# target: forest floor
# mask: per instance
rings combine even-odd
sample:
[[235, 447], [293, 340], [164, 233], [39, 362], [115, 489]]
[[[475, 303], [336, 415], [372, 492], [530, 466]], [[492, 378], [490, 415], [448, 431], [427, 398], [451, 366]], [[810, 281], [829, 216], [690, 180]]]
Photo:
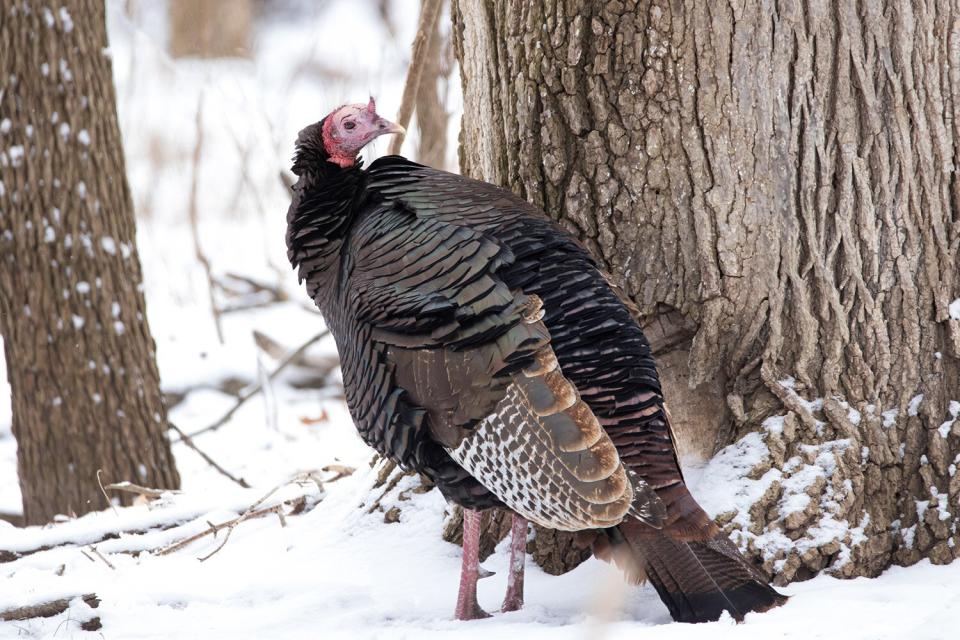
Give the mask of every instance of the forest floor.
[[[466, 624], [452, 621], [461, 550], [439, 537], [447, 507], [437, 492], [413, 493], [404, 480], [369, 512], [379, 468], [370, 468], [372, 451], [358, 439], [342, 400], [337, 369], [318, 377], [317, 372], [336, 352], [331, 338], [320, 339], [299, 362], [267, 381], [287, 353], [324, 329], [287, 264], [282, 240], [288, 199], [276, 169], [288, 166], [296, 131], [341, 102], [362, 100], [373, 90], [382, 113], [395, 113], [416, 15], [394, 15], [391, 35], [370, 3], [337, 0], [319, 4], [289, 0], [286, 12], [258, 24], [253, 58], [246, 61], [170, 61], [163, 52], [165, 22], [162, 3], [134, 3], [140, 14], [124, 17], [123, 2], [110, 1], [110, 31], [129, 172], [138, 215], [138, 243], [144, 268], [148, 310], [172, 422], [189, 434], [211, 425], [237, 404], [237, 393], [264, 384], [222, 427], [195, 437], [196, 445], [251, 488], [237, 486], [182, 443], [173, 444], [183, 491], [130, 507], [114, 507], [47, 526], [19, 529], [0, 521], [0, 612], [94, 592], [98, 608], [74, 598], [66, 611], [50, 617], [0, 623], [0, 638], [408, 638], [457, 637], [722, 639], [797, 638], [949, 638], [960, 628], [960, 565], [892, 568], [877, 579], [839, 580], [826, 575], [782, 589], [793, 597], [785, 607], [735, 623], [729, 619], [702, 625], [673, 624], [652, 587], [626, 587], [613, 568], [593, 559], [562, 577], [549, 576], [528, 561], [525, 609]], [[20, 508], [9, 398], [0, 360], [0, 513], [17, 514]], [[705, 470], [688, 467], [694, 492], [714, 514], [737, 498], [735, 461], [729, 454]], [[189, 216], [191, 187], [196, 178], [200, 243], [221, 286], [213, 294], [222, 312], [223, 343], [218, 338], [208, 299], [207, 275], [194, 256]], [[480, 604], [494, 613], [505, 590], [508, 550], [503, 543], [483, 565], [496, 574], [480, 582]], [[175, 543], [237, 518], [242, 521], [177, 549]], [[197, 168], [193, 167], [198, 110], [204, 127]], [[456, 114], [459, 97], [455, 79], [447, 102]], [[81, 624], [98, 616], [101, 629], [84, 632]], [[386, 522], [391, 506], [401, 507], [398, 522]], [[257, 346], [255, 331], [280, 347]]]

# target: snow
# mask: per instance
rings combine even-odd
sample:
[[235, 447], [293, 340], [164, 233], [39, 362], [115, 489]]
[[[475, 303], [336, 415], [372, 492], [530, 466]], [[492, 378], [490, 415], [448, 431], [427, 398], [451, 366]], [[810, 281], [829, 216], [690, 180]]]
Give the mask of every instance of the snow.
[[948, 411], [951, 417], [940, 425], [938, 431], [941, 437], [946, 438], [948, 437], [952, 429], [960, 416], [960, 401], [952, 400], [948, 406]]
[[950, 303], [949, 308], [949, 314], [952, 319], [956, 320], [960, 320], [960, 298], [957, 298]]
[[64, 6], [59, 9], [59, 13], [64, 32], [67, 33], [71, 32], [73, 29], [73, 23], [72, 18], [69, 12]]
[[[0, 638], [101, 636], [79, 630], [79, 621], [100, 615], [104, 638], [357, 638], [521, 637], [533, 640], [593, 637], [679, 639], [950, 637], [960, 625], [960, 564], [890, 569], [879, 578], [842, 581], [826, 575], [783, 588], [793, 599], [779, 610], [748, 616], [745, 624], [674, 625], [652, 587], [627, 587], [613, 567], [592, 559], [567, 575], [553, 578], [527, 560], [526, 608], [468, 624], [452, 621], [461, 553], [439, 535], [447, 507], [437, 492], [397, 497], [406, 480], [385, 501], [402, 507], [399, 523], [359, 507], [368, 499], [376, 470], [369, 467], [370, 450], [358, 437], [338, 391], [339, 371], [330, 375], [324, 388], [301, 388], [306, 372], [291, 366], [220, 429], [196, 437], [196, 445], [254, 488], [245, 490], [220, 475], [181, 442], [173, 445], [183, 487], [150, 504], [111, 508], [50, 526], [19, 529], [0, 522], [0, 551], [52, 547], [0, 565], [0, 610], [93, 591], [102, 599], [98, 610], [76, 602], [68, 612], [48, 619], [0, 623]], [[223, 383], [231, 379], [247, 390], [278, 364], [255, 345], [253, 331], [263, 332], [290, 350], [324, 328], [287, 265], [282, 239], [288, 195], [277, 178], [277, 167], [287, 167], [297, 131], [335, 105], [376, 95], [381, 113], [396, 112], [417, 13], [394, 7], [395, 38], [380, 25], [375, 3], [337, 0], [322, 3], [284, 1], [290, 16], [277, 15], [258, 27], [251, 60], [171, 61], [162, 52], [166, 34], [164, 3], [137, 3], [133, 20], [125, 15], [123, 1], [108, 3], [111, 46], [132, 195], [138, 215], [138, 248], [164, 392], [186, 396], [170, 410], [169, 420], [189, 434], [210, 425], [236, 403]], [[684, 470], [697, 498], [713, 516], [729, 511], [746, 530], [749, 506], [778, 482], [783, 492], [774, 504], [783, 518], [806, 509], [814, 499], [811, 487], [832, 473], [836, 453], [850, 444], [840, 440], [807, 450], [780, 470], [761, 468], [769, 454], [768, 439], [783, 436], [784, 418], [778, 415], [704, 465]], [[201, 242], [218, 278], [233, 273], [275, 286], [288, 297], [284, 302], [222, 315], [224, 343], [218, 341], [209, 307], [206, 275], [193, 256], [188, 218], [195, 122], [201, 93], [204, 140], [197, 197]], [[224, 532], [162, 557], [156, 550], [214, 524], [237, 517], [274, 486], [283, 484], [263, 507], [305, 496], [317, 505], [303, 514], [247, 520], [238, 526], [218, 554], [200, 562], [224, 540]], [[0, 513], [20, 513], [9, 385], [0, 374]], [[770, 532], [739, 534], [773, 554], [791, 543], [811, 546], [845, 533], [859, 545], [866, 517], [856, 527], [831, 516], [828, 503], [838, 495], [815, 495], [825, 513], [801, 542]], [[504, 593], [509, 552], [503, 543], [483, 566], [497, 573], [479, 584], [480, 604], [495, 612]], [[70, 289], [109, 313], [113, 331], [134, 331], [137, 323], [101, 292], [103, 281], [70, 283]], [[129, 257], [132, 247], [81, 227], [62, 241]], [[291, 477], [335, 463], [357, 468], [352, 475], [330, 483], [331, 473], [319, 472], [322, 483], [286, 483]], [[452, 112], [449, 164], [455, 166], [460, 84], [454, 77], [448, 98]], [[74, 25], [66, 9], [54, 7], [43, 16], [69, 33]], [[333, 339], [326, 337], [307, 353], [315, 358], [334, 354]], [[122, 377], [101, 361], [89, 361], [89, 370]], [[147, 469], [141, 465], [132, 481], [151, 485]], [[885, 427], [896, 424], [897, 411], [882, 412]], [[823, 399], [804, 400], [804, 407], [818, 412]], [[78, 130], [76, 141], [88, 147], [90, 132]], [[112, 569], [93, 554], [91, 544], [116, 567]], [[56, 396], [49, 405], [70, 404], [70, 396]], [[915, 527], [900, 532], [912, 545]], [[110, 403], [101, 388], [90, 397]], [[780, 382], [796, 395], [796, 380]], [[858, 410], [847, 408], [852, 423], [860, 419]], [[72, 187], [84, 198], [86, 184]]]
[[110, 255], [116, 255], [117, 250], [116, 247], [116, 243], [112, 237], [106, 236], [100, 237], [101, 248]]
[[911, 399], [908, 406], [908, 415], [912, 417], [913, 416], [917, 416], [919, 412], [919, 408], [924, 398], [924, 394], [918, 394]]
[[7, 150], [7, 156], [9, 157], [10, 163], [13, 167], [17, 167], [21, 164], [24, 154], [24, 147], [21, 145], [12, 145]]

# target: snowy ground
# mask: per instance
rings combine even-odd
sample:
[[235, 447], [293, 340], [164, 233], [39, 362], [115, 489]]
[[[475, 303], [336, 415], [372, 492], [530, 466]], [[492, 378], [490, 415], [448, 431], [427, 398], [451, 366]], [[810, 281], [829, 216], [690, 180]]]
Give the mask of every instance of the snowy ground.
[[[794, 596], [786, 607], [734, 624], [730, 619], [706, 625], [674, 625], [652, 588], [625, 588], [613, 569], [595, 560], [562, 577], [553, 577], [528, 564], [525, 610], [465, 624], [452, 622], [460, 549], [439, 539], [446, 505], [436, 493], [413, 495], [403, 506], [400, 523], [386, 524], [382, 513], [361, 509], [374, 479], [369, 449], [358, 439], [338, 393], [335, 372], [325, 388], [298, 389], [306, 372], [292, 367], [247, 404], [220, 430], [197, 437], [197, 444], [254, 489], [240, 489], [180, 443], [174, 446], [184, 491], [148, 505], [104, 511], [45, 528], [16, 529], [0, 522], [0, 552], [60, 545], [0, 564], [0, 611], [94, 591], [102, 601], [94, 612], [78, 601], [66, 613], [47, 619], [0, 623], [0, 638], [58, 637], [155, 638], [401, 638], [521, 636], [527, 638], [865, 638], [948, 638], [960, 627], [960, 566], [894, 568], [876, 580], [841, 581], [825, 576], [784, 589]], [[110, 29], [130, 177], [136, 203], [149, 311], [165, 391], [187, 395], [170, 413], [171, 420], [188, 433], [212, 423], [234, 403], [223, 381], [253, 384], [278, 363], [255, 345], [252, 334], [259, 330], [291, 349], [323, 329], [321, 318], [300, 302], [306, 299], [287, 266], [282, 241], [287, 198], [276, 172], [288, 164], [297, 130], [342, 102], [363, 100], [372, 91], [383, 114], [395, 113], [416, 16], [413, 0], [393, 2], [395, 38], [381, 25], [372, 1], [340, 0], [317, 3], [287, 0], [284, 12], [258, 25], [253, 59], [215, 62], [171, 61], [164, 55], [165, 23], [163, 2], [139, 2], [133, 17], [123, 15], [123, 2], [110, 2]], [[290, 301], [223, 316], [224, 344], [219, 344], [208, 305], [206, 277], [193, 255], [187, 215], [198, 109], [204, 128], [198, 186], [201, 240], [218, 277], [233, 273], [275, 286], [289, 295]], [[356, 467], [355, 474], [330, 483], [334, 472], [318, 472], [323, 483], [288, 484], [261, 506], [305, 495], [313, 508], [299, 515], [253, 519], [238, 525], [227, 544], [207, 561], [199, 561], [223, 541], [224, 532], [162, 557], [155, 551], [214, 524], [235, 518], [275, 486], [297, 475], [335, 463]], [[0, 368], [0, 512], [19, 512], [15, 443], [10, 433], [9, 391]], [[481, 605], [496, 611], [505, 587], [507, 549], [502, 546], [484, 565], [497, 573], [479, 584]], [[90, 546], [106, 532], [148, 530], [93, 544], [112, 567], [97, 557]], [[95, 614], [104, 626], [99, 632], [83, 632], [78, 625]], [[329, 337], [310, 351], [316, 359], [334, 353]], [[716, 486], [700, 487], [709, 508], [717, 502]], [[455, 80], [447, 103], [453, 112], [460, 107]], [[714, 472], [703, 485], [713, 485], [725, 474]]]

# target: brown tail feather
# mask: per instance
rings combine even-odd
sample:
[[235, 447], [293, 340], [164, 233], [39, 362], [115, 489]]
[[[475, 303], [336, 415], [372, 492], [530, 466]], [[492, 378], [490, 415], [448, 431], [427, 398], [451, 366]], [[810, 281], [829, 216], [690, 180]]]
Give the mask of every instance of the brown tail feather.
[[784, 603], [788, 598], [774, 590], [760, 573], [742, 557], [739, 551], [726, 535], [720, 532], [705, 540], [689, 540], [671, 535], [670, 530], [656, 530], [637, 522], [629, 521], [620, 525], [611, 535], [611, 556], [632, 580], [643, 574], [653, 585], [675, 620], [683, 622], [704, 622], [718, 619], [726, 609], [736, 620], [742, 620], [746, 613], [753, 611], [764, 611]]

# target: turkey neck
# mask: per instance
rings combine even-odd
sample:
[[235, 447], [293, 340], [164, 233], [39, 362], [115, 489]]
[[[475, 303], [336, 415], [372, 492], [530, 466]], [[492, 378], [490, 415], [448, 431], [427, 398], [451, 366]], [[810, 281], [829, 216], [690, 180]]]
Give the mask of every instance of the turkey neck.
[[286, 237], [289, 261], [298, 269], [299, 282], [307, 281], [308, 292], [323, 312], [327, 312], [333, 285], [339, 273], [342, 245], [347, 236], [357, 208], [357, 200], [363, 189], [365, 176], [360, 159], [352, 166], [344, 168], [328, 161], [326, 151], [300, 147], [295, 160], [294, 170], [300, 177], [292, 187], [293, 197], [287, 216], [288, 227]]

